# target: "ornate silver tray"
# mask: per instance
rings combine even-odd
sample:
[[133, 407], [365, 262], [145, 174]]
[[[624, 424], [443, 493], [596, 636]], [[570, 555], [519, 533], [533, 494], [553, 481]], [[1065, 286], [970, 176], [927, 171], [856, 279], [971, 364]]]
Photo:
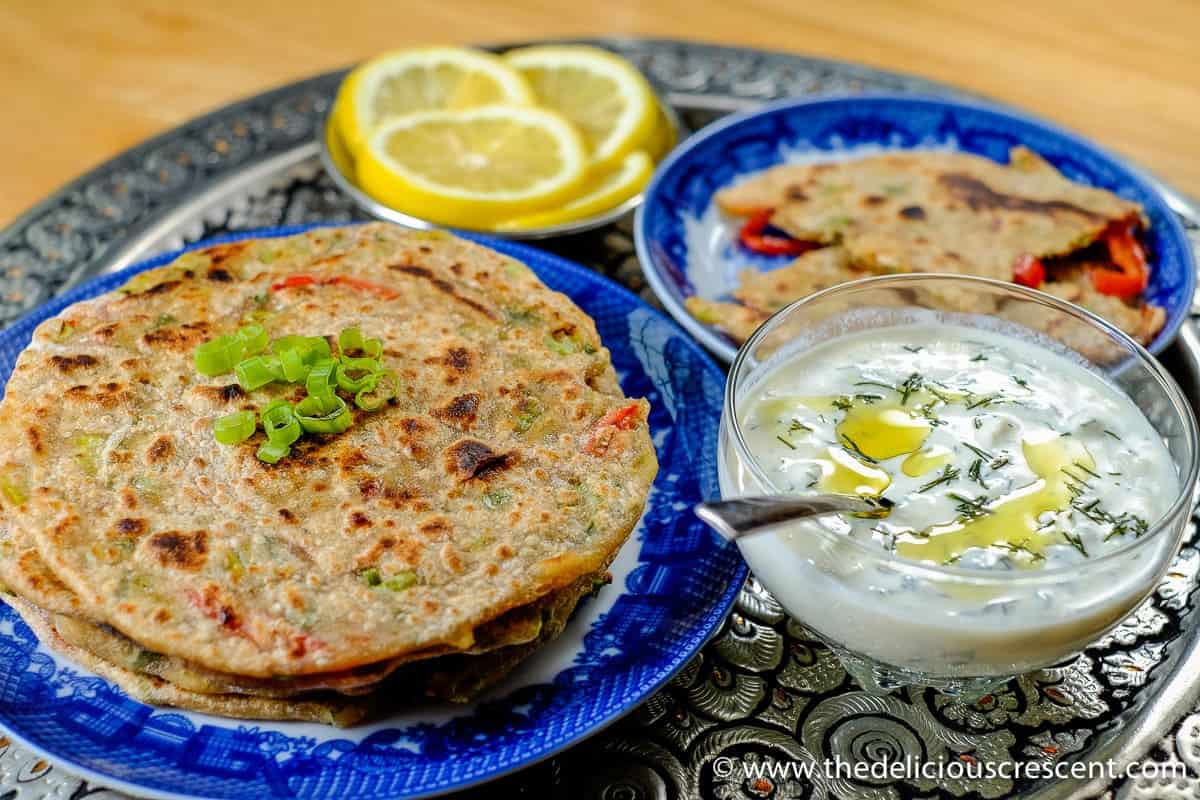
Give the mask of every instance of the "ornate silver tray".
[[[470, 795], [501, 791], [501, 796], [627, 798], [931, 798], [1200, 797], [1200, 681], [1200, 617], [1193, 611], [1200, 560], [1193, 529], [1163, 585], [1132, 617], [1074, 661], [1018, 680], [976, 704], [964, 705], [928, 691], [873, 697], [859, 692], [829, 652], [812, 640], [752, 578], [744, 588], [729, 620], [711, 643], [661, 693], [621, 723], [579, 747]], [[211, 113], [125, 152], [46, 199], [0, 233], [0, 327], [86, 277], [123, 267], [148, 255], [224, 231], [316, 221], [348, 221], [360, 218], [355, 206], [321, 170], [315, 137], [342, 73], [330, 73], [275, 90]], [[963, 95], [960, 90], [907, 76], [834, 61], [666, 40], [616, 39], [595, 42], [631, 58], [652, 78], [688, 128], [695, 130], [720, 115], [773, 98], [828, 92], [897, 91]], [[980, 779], [936, 785], [932, 782], [856, 783], [849, 780], [745, 779], [739, 766], [797, 760], [957, 759], [976, 750], [1025, 763], [1077, 760], [1154, 761], [1171, 771], [1167, 778], [1108, 781], [1084, 777], [1055, 781]], [[79, 780], [0, 737], [0, 799], [118, 795]], [[633, 251], [629, 218], [604, 228], [541, 245], [613, 277], [652, 301]], [[1200, 405], [1200, 337], [1190, 323], [1164, 358], [1196, 404]], [[1200, 248], [1200, 208], [1164, 186], [1171, 203]]]

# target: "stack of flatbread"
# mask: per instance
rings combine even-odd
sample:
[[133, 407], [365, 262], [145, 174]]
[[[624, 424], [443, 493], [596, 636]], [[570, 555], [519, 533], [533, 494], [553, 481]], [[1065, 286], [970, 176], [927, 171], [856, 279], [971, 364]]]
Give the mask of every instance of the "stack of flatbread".
[[[144, 701], [245, 718], [313, 720], [346, 726], [399, 700], [472, 698], [561, 631], [579, 600], [607, 582], [607, 566], [639, 518], [658, 465], [646, 424], [648, 404], [625, 398], [592, 320], [567, 298], [546, 288], [522, 263], [460, 239], [377, 224], [220, 245], [186, 254], [170, 265], [141, 274], [116, 292], [74, 305], [40, 326], [16, 366], [0, 408], [0, 574], [9, 601], [45, 642]], [[346, 432], [306, 435], [275, 465], [258, 460], [262, 431], [236, 446], [214, 440], [213, 419], [304, 391], [283, 381], [247, 392], [232, 375], [203, 377], [192, 362], [197, 345], [250, 323], [262, 324], [273, 336], [335, 336], [351, 325], [383, 341], [382, 363], [398, 377], [399, 392], [381, 411], [360, 411]]]
[[[741, 217], [772, 208], [770, 224], [797, 239], [823, 245], [800, 256], [792, 264], [768, 272], [742, 271], [732, 304], [696, 297], [688, 299], [689, 311], [703, 322], [718, 326], [742, 342], [773, 312], [802, 297], [840, 283], [873, 275], [903, 272], [930, 272], [974, 275], [1012, 281], [1015, 264], [1025, 255], [1042, 259], [1049, 275], [1040, 288], [1095, 312], [1143, 343], [1149, 342], [1165, 322], [1164, 310], [1140, 298], [1130, 301], [1097, 292], [1087, 274], [1090, 267], [1105, 266], [1106, 254], [1097, 242], [1113, 223], [1142, 219], [1141, 207], [1110, 192], [1069, 181], [1030, 149], [1013, 148], [1008, 166], [965, 153], [942, 151], [905, 151], [827, 163], [778, 166], [719, 192], [714, 200], [724, 212]], [[959, 311], [992, 312], [984, 298], [965, 295], [949, 299], [949, 305]]]

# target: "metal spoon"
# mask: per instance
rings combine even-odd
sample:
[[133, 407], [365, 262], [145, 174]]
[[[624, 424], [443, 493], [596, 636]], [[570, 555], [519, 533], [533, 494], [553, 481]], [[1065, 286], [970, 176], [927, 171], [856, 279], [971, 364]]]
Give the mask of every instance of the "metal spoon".
[[700, 503], [694, 507], [695, 514], [724, 538], [731, 541], [765, 532], [791, 521], [830, 514], [847, 513], [863, 516], [885, 516], [894, 504], [882, 496], [878, 498], [839, 494], [819, 494], [798, 497], [789, 495], [754, 496]]

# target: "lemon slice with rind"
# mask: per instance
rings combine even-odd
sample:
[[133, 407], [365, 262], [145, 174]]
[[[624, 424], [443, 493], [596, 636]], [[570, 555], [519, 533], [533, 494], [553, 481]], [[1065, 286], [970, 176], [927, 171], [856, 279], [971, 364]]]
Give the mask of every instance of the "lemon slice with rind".
[[494, 228], [498, 231], [515, 231], [550, 227], [594, 216], [617, 206], [640, 192], [650, 180], [655, 165], [647, 152], [637, 150], [627, 155], [619, 169], [599, 176], [585, 184], [580, 195], [570, 202], [558, 208], [534, 213], [499, 223]]
[[358, 67], [344, 80], [335, 103], [334, 118], [344, 141], [352, 152], [357, 150], [377, 126], [397, 116], [419, 111], [444, 109], [457, 110], [502, 103], [528, 105], [534, 100], [531, 89], [518, 72], [499, 57], [483, 51], [453, 47], [428, 47], [395, 51], [378, 56]]
[[657, 106], [655, 127], [642, 148], [647, 152], [653, 161], [657, 162], [666, 156], [677, 143], [677, 131], [672, 121], [661, 106]]
[[627, 154], [642, 147], [654, 131], [658, 109], [652, 88], [643, 75], [626, 60], [599, 48], [579, 45], [550, 46], [515, 49], [504, 54], [504, 60], [518, 70], [532, 88], [538, 104], [562, 114], [579, 128], [588, 142], [592, 158], [600, 169], [617, 169]]
[[353, 179], [354, 171], [354, 158], [346, 146], [336, 125], [331, 119], [326, 125], [324, 131], [325, 143], [330, 159], [338, 170], [349, 179]]
[[588, 170], [586, 145], [580, 133], [559, 114], [534, 107], [499, 105], [458, 111], [424, 111], [401, 116], [379, 126], [357, 154], [356, 169], [359, 187], [392, 208], [436, 223], [459, 227], [481, 228], [542, 209], [571, 198], [580, 189]]

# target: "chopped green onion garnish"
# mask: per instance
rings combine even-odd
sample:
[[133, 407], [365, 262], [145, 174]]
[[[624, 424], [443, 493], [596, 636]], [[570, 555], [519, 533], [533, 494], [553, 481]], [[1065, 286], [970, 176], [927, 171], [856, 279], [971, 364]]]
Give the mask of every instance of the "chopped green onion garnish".
[[234, 580], [239, 580], [244, 573], [244, 565], [238, 553], [232, 550], [228, 550], [225, 555], [225, 568]]
[[[338, 337], [339, 358], [332, 358], [331, 340], [321, 336], [285, 335], [272, 340], [264, 324], [252, 320], [230, 335], [222, 335], [197, 347], [193, 355], [198, 372], [212, 376], [233, 372], [243, 390], [251, 391], [277, 381], [303, 384], [309, 394], [295, 406], [282, 398], [272, 401], [257, 413], [242, 410], [213, 420], [214, 439], [223, 444], [234, 445], [252, 437], [260, 420], [267, 439], [257, 451], [258, 458], [273, 465], [290, 454], [291, 447], [304, 433], [333, 434], [344, 432], [353, 424], [353, 414], [347, 400], [337, 394], [338, 390], [353, 394], [356, 406], [366, 411], [376, 411], [395, 397], [399, 386], [396, 373], [384, 370], [379, 359], [384, 349], [380, 339], [365, 337], [358, 327], [345, 328]], [[416, 581], [415, 575], [399, 575], [389, 580], [390, 588], [401, 591]], [[376, 571], [373, 586], [383, 583]]]
[[321, 360], [332, 358], [332, 353], [330, 345], [326, 338], [322, 336], [306, 337], [307, 350], [305, 358], [308, 363], [313, 364]]
[[74, 449], [74, 457], [81, 468], [89, 475], [97, 474], [100, 463], [101, 452], [107, 436], [99, 434], [80, 434], [70, 438]]
[[339, 396], [331, 394], [327, 397], [310, 395], [300, 402], [295, 408], [296, 417], [300, 426], [308, 433], [342, 433], [352, 424], [352, 415], [345, 401]]
[[282, 447], [289, 446], [299, 439], [302, 433], [302, 429], [292, 405], [284, 400], [276, 400], [264, 407], [260, 413], [262, 419], [264, 430], [270, 443]]
[[275, 338], [270, 344], [270, 348], [271, 352], [277, 355], [287, 350], [303, 347], [307, 337], [299, 335], [285, 335]]
[[542, 405], [536, 396], [527, 396], [521, 405], [514, 426], [517, 431], [523, 433], [529, 430], [538, 418], [542, 415], [543, 411]]
[[338, 340], [339, 353], [344, 356], [352, 352], [362, 353], [365, 357], [378, 358], [382, 353], [382, 341], [376, 338], [364, 338], [361, 330], [357, 326], [344, 329], [339, 335]]
[[244, 344], [238, 337], [224, 335], [199, 345], [194, 352], [194, 361], [197, 371], [206, 376], [214, 376], [228, 373], [233, 370], [244, 354]]
[[332, 396], [337, 388], [336, 369], [338, 361], [327, 358], [317, 361], [311, 368], [306, 379], [306, 388], [309, 395], [320, 397]]
[[560, 355], [567, 355], [575, 353], [579, 350], [578, 343], [568, 336], [557, 337], [547, 334], [544, 338], [544, 344], [550, 349]]
[[256, 355], [238, 363], [234, 369], [239, 384], [244, 390], [251, 391], [271, 383], [283, 377], [278, 357]]
[[263, 352], [267, 348], [269, 341], [269, 336], [265, 328], [258, 324], [252, 324], [241, 327], [236, 334], [241, 341], [246, 355], [253, 355]]
[[349, 350], [362, 350], [362, 331], [361, 327], [343, 327], [342, 332], [337, 334], [337, 349], [345, 353]]
[[256, 417], [254, 411], [240, 411], [215, 419], [213, 427], [214, 437], [220, 443], [226, 445], [238, 444], [252, 436], [256, 429]]
[[310, 367], [305, 362], [304, 355], [299, 348], [283, 350], [278, 356], [284, 378], [291, 383], [298, 383], [306, 380]]
[[328, 342], [324, 337], [314, 336], [286, 335], [278, 338], [271, 343], [271, 351], [278, 356], [282, 356], [289, 351], [296, 351], [306, 364], [311, 366], [320, 360], [331, 357], [331, 350]]
[[382, 584], [383, 588], [392, 591], [403, 591], [411, 587], [417, 583], [417, 578], [414, 572], [408, 570], [398, 573], [394, 576], [383, 581]]
[[266, 463], [275, 464], [290, 453], [290, 446], [284, 445], [279, 445], [269, 442], [265, 442], [257, 451], [256, 455], [258, 459]]
[[396, 396], [397, 390], [397, 378], [394, 372], [387, 370], [370, 376], [367, 383], [355, 396], [355, 404], [364, 411], [375, 411]]
[[349, 358], [343, 356], [336, 369], [336, 379], [340, 388], [348, 392], [356, 393], [366, 388], [371, 378], [381, 371], [380, 362], [373, 358]]
[[363, 345], [364, 337], [360, 328], [356, 327], [349, 327], [342, 330], [338, 337], [338, 343], [339, 351], [344, 354], [350, 351], [354, 351], [361, 350]]
[[382, 582], [381, 576], [377, 568], [371, 567], [364, 570], [360, 573], [360, 578], [364, 584], [370, 587], [374, 587], [379, 586]]
[[512, 496], [511, 492], [502, 489], [490, 491], [484, 494], [483, 499], [484, 505], [489, 509], [497, 509], [503, 506], [510, 500]]
[[22, 505], [28, 498], [28, 494], [23, 486], [16, 477], [8, 475], [0, 475], [0, 494], [10, 503], [14, 505]]

